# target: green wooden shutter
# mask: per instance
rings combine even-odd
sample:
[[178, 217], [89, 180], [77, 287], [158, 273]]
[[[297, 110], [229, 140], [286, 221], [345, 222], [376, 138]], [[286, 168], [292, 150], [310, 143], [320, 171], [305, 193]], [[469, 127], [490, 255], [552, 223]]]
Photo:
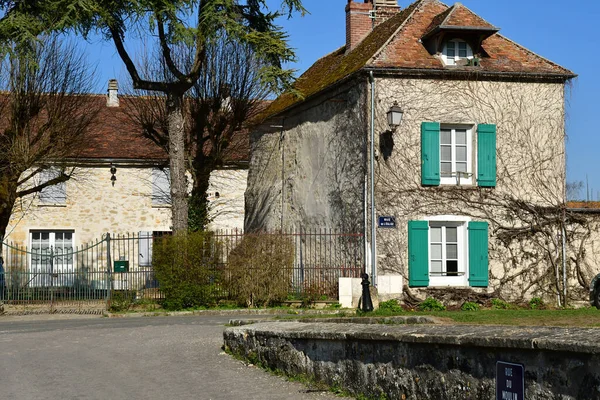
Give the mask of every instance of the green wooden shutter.
[[440, 185], [440, 124], [437, 122], [423, 122], [421, 128], [421, 158], [422, 166], [421, 170], [422, 174], [422, 185], [431, 186], [436, 186]]
[[428, 253], [429, 243], [428, 235], [429, 225], [427, 221], [409, 221], [408, 226], [409, 278], [409, 286], [414, 287], [425, 287], [429, 285], [429, 264]]
[[473, 287], [487, 287], [489, 274], [488, 269], [489, 264], [488, 255], [488, 222], [469, 222], [468, 226], [469, 246], [469, 285]]
[[488, 124], [478, 124], [478, 131], [477, 139], [478, 145], [478, 171], [477, 180], [478, 186], [487, 187], [496, 187], [496, 125]]

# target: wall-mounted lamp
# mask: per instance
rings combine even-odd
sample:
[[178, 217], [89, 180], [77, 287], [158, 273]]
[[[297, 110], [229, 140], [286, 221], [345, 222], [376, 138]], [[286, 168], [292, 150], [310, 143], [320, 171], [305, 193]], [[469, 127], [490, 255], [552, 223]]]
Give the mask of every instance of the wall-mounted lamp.
[[117, 179], [116, 176], [117, 168], [113, 165], [112, 164], [110, 169], [111, 177], [110, 179], [112, 183], [113, 188]]
[[388, 124], [392, 130], [395, 130], [400, 124], [402, 120], [403, 115], [403, 111], [396, 101], [395, 101], [393, 105], [392, 105], [387, 113], [387, 118]]

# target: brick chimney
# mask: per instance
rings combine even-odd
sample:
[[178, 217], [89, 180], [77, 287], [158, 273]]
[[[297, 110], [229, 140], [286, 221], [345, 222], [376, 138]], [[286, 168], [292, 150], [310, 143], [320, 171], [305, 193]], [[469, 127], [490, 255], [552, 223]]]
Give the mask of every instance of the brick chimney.
[[375, 26], [379, 24], [392, 17], [400, 11], [400, 8], [398, 4], [398, 0], [374, 0], [375, 6]]
[[373, 21], [371, 17], [373, 9], [373, 5], [372, 0], [365, 0], [361, 3], [348, 0], [348, 3], [345, 9], [346, 13], [346, 53], [350, 52], [354, 48], [370, 33], [373, 27]]
[[352, 0], [348, 0], [346, 8], [346, 54], [352, 50], [371, 32], [374, 27], [396, 14], [400, 9], [396, 0], [362, 0], [362, 2], [357, 2]]
[[118, 88], [118, 83], [116, 79], [110, 79], [108, 83], [108, 87], [107, 104], [108, 107], [119, 107]]

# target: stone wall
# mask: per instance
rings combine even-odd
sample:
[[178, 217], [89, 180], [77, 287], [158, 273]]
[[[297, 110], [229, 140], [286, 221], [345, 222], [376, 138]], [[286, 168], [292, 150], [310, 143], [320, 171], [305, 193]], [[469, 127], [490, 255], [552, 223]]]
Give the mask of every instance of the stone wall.
[[364, 106], [366, 84], [355, 84], [309, 102], [290, 116], [271, 120], [251, 135], [252, 155], [248, 178], [248, 188], [246, 192], [246, 230], [261, 230], [313, 228], [333, 228], [348, 232], [362, 232], [363, 196], [365, 168], [365, 134], [367, 123], [366, 110]]
[[343, 388], [356, 396], [361, 395], [369, 398], [459, 400], [487, 400], [496, 398], [496, 363], [500, 361], [524, 365], [525, 398], [529, 400], [551, 400], [600, 399], [600, 363], [599, 331], [594, 329], [489, 327], [481, 326], [397, 326], [323, 323], [272, 322], [225, 329], [224, 340], [226, 348], [237, 355], [292, 376], [302, 374], [329, 385]]
[[[49, 205], [41, 204], [37, 194], [19, 200], [14, 209], [11, 222], [7, 230], [7, 240], [22, 245], [29, 245], [29, 231], [34, 230], [74, 230], [74, 243], [79, 246], [98, 239], [107, 232], [118, 234], [171, 230], [171, 209], [169, 204], [159, 205], [152, 205], [152, 188], [151, 167], [131, 167], [121, 166], [117, 169], [115, 186], [111, 185], [110, 167], [100, 167], [78, 168], [70, 180], [66, 182], [66, 205]], [[214, 218], [211, 229], [229, 229], [242, 228], [243, 216], [243, 197], [246, 184], [247, 171], [243, 169], [237, 170], [215, 170], [211, 176], [210, 185], [211, 214]], [[214, 197], [218, 190], [219, 198]]]

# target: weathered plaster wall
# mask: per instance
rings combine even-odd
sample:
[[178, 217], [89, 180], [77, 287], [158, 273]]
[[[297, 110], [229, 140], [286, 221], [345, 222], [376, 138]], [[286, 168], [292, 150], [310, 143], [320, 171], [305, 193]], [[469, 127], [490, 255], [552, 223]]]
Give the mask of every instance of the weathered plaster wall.
[[152, 191], [151, 168], [131, 168], [121, 167], [117, 170], [115, 186], [111, 186], [111, 176], [109, 167], [77, 168], [72, 179], [66, 182], [67, 201], [65, 205], [41, 205], [37, 195], [24, 198], [17, 203], [14, 209], [11, 223], [7, 231], [7, 240], [18, 243], [29, 244], [28, 234], [30, 230], [48, 229], [53, 230], [75, 230], [75, 244], [80, 245], [100, 238], [105, 233], [137, 233], [141, 231], [170, 231], [171, 206], [156, 207], [152, 205]]
[[[244, 224], [244, 196], [247, 185], [248, 169], [223, 169], [214, 171], [211, 175], [209, 183], [209, 190], [210, 214], [211, 222], [209, 225], [209, 230], [243, 230]], [[219, 194], [218, 198], [215, 193]]]
[[320, 98], [310, 101], [299, 111], [295, 110], [293, 115], [277, 120], [270, 120], [268, 125], [253, 133], [251, 139], [252, 151], [246, 196], [246, 230], [261, 230], [313, 228], [333, 228], [349, 232], [362, 232], [364, 172], [364, 153], [366, 125], [365, 92], [366, 84], [357, 84]]
[[[512, 228], [527, 225], [520, 218], [516, 205], [552, 206], [562, 203], [565, 176], [564, 85], [558, 84], [402, 79], [384, 78], [376, 81], [376, 132], [380, 134], [389, 129], [385, 117], [387, 110], [396, 100], [405, 112], [401, 126], [392, 134], [394, 143], [390, 158], [385, 159], [381, 154], [376, 161], [376, 202], [378, 215], [395, 215], [397, 220], [397, 229], [378, 229], [378, 265], [380, 273], [399, 273], [408, 279], [407, 236], [407, 221], [435, 215], [459, 215], [490, 222], [490, 286], [488, 290], [509, 299], [536, 294], [541, 286], [550, 284], [544, 277], [549, 266], [540, 261], [538, 252], [532, 250], [531, 242], [506, 244], [498, 240], [496, 234], [504, 228]], [[475, 125], [482, 123], [497, 124], [497, 186], [493, 189], [463, 186], [422, 187], [421, 182], [421, 123], [425, 121], [437, 121], [441, 123]], [[476, 130], [473, 129], [472, 147], [476, 150]], [[473, 171], [476, 172], [476, 157], [472, 157]]]

